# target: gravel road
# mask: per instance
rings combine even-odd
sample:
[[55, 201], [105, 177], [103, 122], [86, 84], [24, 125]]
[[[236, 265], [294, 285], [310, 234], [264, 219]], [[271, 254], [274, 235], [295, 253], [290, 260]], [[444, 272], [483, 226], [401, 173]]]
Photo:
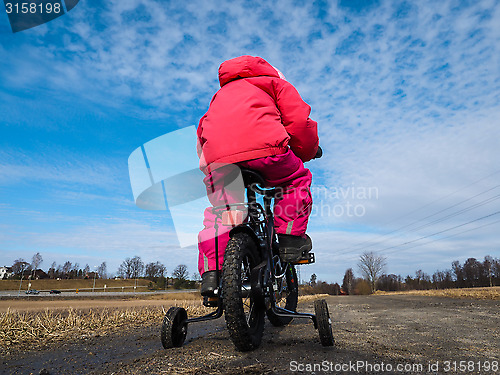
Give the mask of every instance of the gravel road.
[[[293, 374], [431, 374], [435, 373], [500, 374], [500, 302], [492, 300], [466, 300], [446, 298], [395, 295], [391, 296], [340, 296], [327, 298], [336, 342], [335, 347], [325, 348], [321, 346], [317, 332], [309, 320], [295, 320], [288, 327], [276, 328], [267, 323], [261, 347], [253, 352], [243, 353], [236, 351], [229, 338], [223, 317], [215, 322], [191, 324], [185, 346], [164, 351], [159, 340], [159, 325], [143, 327], [105, 336], [95, 337], [91, 335], [63, 345], [37, 352], [13, 353], [3, 358], [0, 373], [13, 374], [38, 374], [44, 368], [51, 374]], [[313, 312], [313, 303], [305, 303], [299, 306], [300, 311]]]

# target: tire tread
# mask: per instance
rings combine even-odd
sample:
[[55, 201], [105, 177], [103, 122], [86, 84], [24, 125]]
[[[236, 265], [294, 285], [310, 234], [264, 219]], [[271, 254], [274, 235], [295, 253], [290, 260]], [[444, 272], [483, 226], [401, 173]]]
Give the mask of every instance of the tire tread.
[[[258, 320], [255, 329], [251, 329], [246, 322], [246, 318], [240, 294], [240, 270], [242, 257], [247, 251], [251, 254], [257, 254], [257, 248], [252, 238], [247, 233], [237, 233], [230, 240], [226, 248], [224, 262], [222, 281], [223, 287], [224, 299], [225, 319], [230, 336], [237, 349], [241, 351], [248, 351], [256, 349], [260, 344], [262, 338], [264, 326], [264, 308], [259, 313]], [[254, 259], [255, 263], [259, 259]]]
[[314, 301], [314, 307], [318, 326], [318, 330], [320, 338], [320, 341], [323, 346], [334, 346], [334, 341], [328, 308], [327, 302], [323, 299]]

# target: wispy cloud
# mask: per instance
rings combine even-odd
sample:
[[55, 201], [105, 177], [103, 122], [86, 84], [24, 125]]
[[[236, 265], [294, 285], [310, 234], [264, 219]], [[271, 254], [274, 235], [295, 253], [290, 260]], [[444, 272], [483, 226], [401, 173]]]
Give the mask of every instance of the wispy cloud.
[[118, 185], [120, 172], [117, 168], [117, 162], [109, 158], [106, 160], [98, 160], [83, 155], [71, 154], [61, 150], [56, 150], [56, 153], [48, 152], [41, 154], [31, 154], [25, 151], [0, 151], [0, 186], [13, 185], [25, 182], [29, 183], [38, 182], [47, 182], [64, 184], [92, 186], [111, 190]]
[[[216, 85], [216, 69], [221, 60], [246, 52], [262, 54], [285, 72], [315, 104], [316, 111], [330, 115], [333, 108], [357, 108], [359, 104], [384, 103], [384, 108], [392, 106], [397, 113], [406, 114], [404, 97], [418, 99], [432, 110], [450, 104], [460, 107], [470, 96], [457, 96], [459, 89], [487, 98], [487, 93], [483, 93], [481, 79], [489, 81], [492, 73], [497, 73], [494, 62], [498, 60], [498, 9], [493, 2], [484, 1], [458, 7], [452, 2], [408, 4], [396, 1], [383, 3], [364, 13], [353, 13], [335, 3], [330, 3], [320, 21], [316, 16], [319, 10], [312, 4], [292, 5], [287, 1], [256, 5], [249, 11], [245, 2], [223, 2], [216, 5], [206, 2], [192, 2], [188, 5], [147, 0], [112, 1], [98, 12], [88, 4], [83, 4], [63, 23], [44, 26], [59, 33], [64, 48], [43, 44], [46, 32], [34, 32], [31, 41], [35, 48], [21, 50], [26, 64], [30, 64], [30, 57], [41, 59], [43, 72], [55, 74], [29, 73], [24, 82], [44, 80], [66, 89], [68, 81], [81, 83], [83, 92], [90, 84], [110, 89], [113, 94], [138, 97], [154, 103], [167, 105], [173, 101], [184, 103], [211, 94]], [[16, 76], [15, 85], [23, 84]]]
[[[350, 6], [348, 2], [309, 2], [298, 4], [285, 0], [257, 4], [239, 1], [177, 3], [149, 0], [113, 0], [98, 8], [82, 2], [68, 16], [31, 30], [14, 40], [2, 35], [1, 55], [10, 57], [2, 63], [1, 82], [6, 91], [4, 105], [23, 99], [49, 101], [48, 97], [70, 97], [100, 108], [112, 108], [153, 128], [153, 138], [177, 127], [192, 125], [207, 108], [211, 96], [218, 88], [217, 67], [223, 60], [242, 54], [260, 55], [282, 70], [312, 107], [312, 117], [319, 121], [321, 141], [326, 157], [308, 164], [315, 174], [315, 184], [331, 189], [350, 186], [374, 187], [379, 191], [377, 199], [360, 200], [367, 210], [361, 217], [336, 216], [312, 217], [310, 227], [318, 253], [336, 253], [331, 247], [332, 239], [339, 242], [337, 249], [352, 248], [354, 244], [395, 228], [391, 221], [490, 174], [497, 169], [499, 128], [500, 80], [500, 7], [497, 1], [486, 0], [469, 3], [423, 1], [410, 3], [401, 1], [371, 2], [362, 9]], [[24, 154], [9, 158], [1, 154], [0, 181], [13, 185], [25, 180], [69, 184], [86, 184], [105, 191], [110, 186], [120, 184], [122, 197], [127, 183], [126, 170], [120, 170], [116, 159], [109, 163], [77, 155], [64, 162], [49, 153], [43, 163], [27, 150]], [[448, 264], [450, 259], [472, 253], [472, 243], [457, 237], [409, 252], [406, 261], [415, 253]], [[490, 178], [403, 219], [409, 222], [438, 211], [500, 183], [499, 175]], [[500, 255], [493, 225], [471, 233], [481, 245], [473, 248], [492, 248], [491, 255]], [[471, 211], [434, 227], [439, 230], [496, 210], [499, 202], [493, 202], [479, 211]], [[340, 276], [316, 265], [308, 268], [322, 273], [321, 277], [339, 280]], [[326, 205], [346, 204], [346, 199], [323, 199]], [[45, 126], [32, 119], [27, 124], [12, 122], [12, 126]], [[99, 134], [102, 124], [89, 124], [89, 131]], [[108, 132], [119, 135], [124, 129], [115, 124]], [[120, 149], [120, 155], [128, 155], [139, 143], [128, 150]], [[84, 227], [99, 239], [113, 242]], [[398, 240], [411, 239], [411, 235], [402, 233]], [[50, 124], [53, 132], [62, 125]], [[166, 118], [164, 125], [156, 120]]]
[[[109, 266], [109, 272], [115, 272], [120, 263], [127, 257], [138, 255], [146, 262], [160, 260], [171, 270], [180, 263], [188, 264], [191, 272], [196, 271], [197, 252], [195, 248], [180, 249], [175, 234], [164, 226], [159, 226], [154, 220], [147, 223], [128, 219], [124, 220], [111, 219], [107, 220], [97, 219], [90, 223], [74, 223], [69, 229], [38, 232], [37, 231], [18, 233], [15, 228], [9, 227], [0, 237], [2, 258], [9, 256], [13, 258], [25, 253], [25, 259], [30, 257], [35, 250], [41, 252], [47, 260], [46, 267], [53, 261], [63, 262], [67, 260], [74, 262], [78, 259], [87, 259], [86, 262], [91, 262], [98, 264], [103, 261], [107, 261]], [[19, 237], [22, 233], [24, 237], [23, 245], [19, 245]]]

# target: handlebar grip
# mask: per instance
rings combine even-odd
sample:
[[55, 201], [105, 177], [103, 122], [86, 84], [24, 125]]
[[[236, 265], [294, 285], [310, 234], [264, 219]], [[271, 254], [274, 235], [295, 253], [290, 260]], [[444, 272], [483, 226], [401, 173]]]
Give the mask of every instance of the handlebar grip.
[[314, 159], [317, 159], [322, 157], [323, 153], [322, 149], [319, 145], [318, 148], [316, 155], [315, 154]]

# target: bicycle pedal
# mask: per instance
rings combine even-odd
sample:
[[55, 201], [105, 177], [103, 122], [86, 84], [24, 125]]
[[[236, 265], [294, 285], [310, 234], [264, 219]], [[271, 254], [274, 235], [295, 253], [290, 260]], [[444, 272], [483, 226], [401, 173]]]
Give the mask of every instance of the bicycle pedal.
[[300, 264], [298, 265], [306, 264], [310, 264], [315, 263], [315, 257], [314, 253], [308, 253], [306, 254], [307, 258], [302, 258], [293, 263], [296, 264]]
[[203, 299], [203, 305], [206, 307], [217, 307], [219, 302], [219, 297], [212, 297], [204, 296]]

